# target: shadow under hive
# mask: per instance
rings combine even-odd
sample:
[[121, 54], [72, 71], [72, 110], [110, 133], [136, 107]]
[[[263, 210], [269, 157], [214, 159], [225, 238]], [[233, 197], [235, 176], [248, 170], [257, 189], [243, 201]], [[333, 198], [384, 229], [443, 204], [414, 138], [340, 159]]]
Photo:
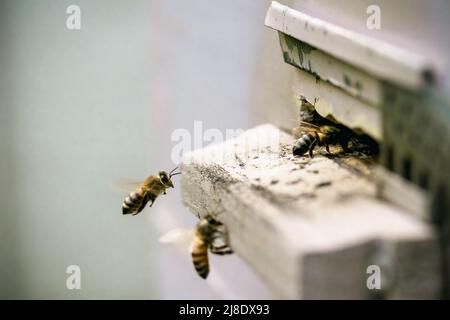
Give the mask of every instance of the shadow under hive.
[[383, 83], [383, 103], [382, 107], [383, 119], [383, 129], [382, 160], [384, 166], [389, 170], [398, 174], [429, 192], [432, 202], [432, 211], [430, 215], [440, 234], [442, 246], [443, 288], [443, 297], [450, 298], [450, 185], [449, 180], [450, 170], [450, 104], [447, 100], [436, 93], [433, 88], [426, 88], [418, 92], [411, 92], [388, 83]]

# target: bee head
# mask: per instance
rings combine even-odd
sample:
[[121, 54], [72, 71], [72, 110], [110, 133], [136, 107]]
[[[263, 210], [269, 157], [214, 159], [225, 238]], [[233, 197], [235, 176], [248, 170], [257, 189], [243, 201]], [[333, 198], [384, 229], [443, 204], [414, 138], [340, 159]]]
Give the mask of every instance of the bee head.
[[222, 226], [222, 223], [215, 219], [212, 215], [209, 214], [205, 216], [198, 222], [197, 226], [197, 230], [206, 237], [210, 237], [217, 231], [220, 226]]
[[213, 230], [211, 225], [209, 219], [205, 218], [202, 218], [198, 223], [197, 227], [199, 232], [204, 235], [207, 236], [211, 234]]
[[221, 223], [215, 219], [212, 215], [208, 214], [209, 215], [206, 215], [204, 219], [206, 220], [208, 224], [213, 225], [220, 225]]
[[160, 171], [159, 174], [160, 180], [163, 185], [168, 188], [170, 187], [174, 188], [174, 186], [172, 182], [170, 177], [169, 176], [165, 171]]
[[215, 219], [212, 215], [208, 214], [200, 221], [200, 225], [211, 226], [216, 226], [221, 225], [221, 223]]

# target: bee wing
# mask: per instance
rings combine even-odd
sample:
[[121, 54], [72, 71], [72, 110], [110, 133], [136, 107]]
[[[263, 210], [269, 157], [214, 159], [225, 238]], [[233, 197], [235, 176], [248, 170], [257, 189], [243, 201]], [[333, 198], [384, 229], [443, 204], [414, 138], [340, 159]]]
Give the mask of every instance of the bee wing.
[[171, 230], [165, 234], [161, 236], [158, 240], [160, 243], [167, 244], [190, 244], [194, 238], [194, 229], [193, 229], [176, 228]]
[[113, 188], [116, 189], [123, 191], [131, 191], [136, 189], [142, 185], [143, 183], [143, 181], [139, 181], [123, 180], [117, 180], [119, 181], [114, 181], [112, 184]]
[[316, 132], [324, 134], [336, 133], [341, 131], [337, 126], [330, 124], [323, 125], [319, 127], [319, 126], [303, 121], [300, 121], [300, 125], [299, 127], [294, 129], [294, 135], [297, 135], [301, 133], [312, 133]]
[[318, 132], [322, 132], [320, 128], [320, 127], [317, 126], [307, 122], [301, 121], [300, 122], [299, 126], [298, 126], [293, 129], [292, 130], [292, 134], [295, 138], [299, 138], [305, 134]]
[[322, 131], [320, 127], [311, 123], [303, 121], [300, 121], [300, 125], [299, 127], [305, 130], [309, 131], [320, 132]]

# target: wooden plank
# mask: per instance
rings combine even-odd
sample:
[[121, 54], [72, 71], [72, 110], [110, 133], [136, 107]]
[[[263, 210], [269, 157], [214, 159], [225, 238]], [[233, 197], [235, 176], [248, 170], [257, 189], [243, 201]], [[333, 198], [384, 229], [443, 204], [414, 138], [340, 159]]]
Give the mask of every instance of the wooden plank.
[[406, 180], [406, 179], [379, 166], [375, 170], [379, 193], [379, 197], [403, 208], [409, 212], [415, 215], [419, 218], [427, 222], [432, 222], [431, 211], [431, 199], [428, 192]]
[[280, 43], [285, 62], [313, 74], [320, 79], [330, 83], [365, 102], [377, 107], [381, 105], [382, 99], [382, 93], [380, 81], [360, 69], [353, 66], [326, 53], [283, 33], [279, 32]]
[[265, 25], [302, 41], [375, 76], [380, 79], [390, 81], [411, 89], [417, 89], [425, 84], [432, 69], [431, 63], [424, 57], [419, 56], [413, 52], [407, 51], [384, 42], [308, 15], [274, 1], [269, 8], [265, 20]]
[[[247, 131], [236, 138], [185, 155], [181, 166], [183, 202], [197, 217], [212, 213], [229, 227], [232, 248], [259, 275], [273, 292], [275, 297], [288, 298], [362, 298], [382, 296], [388, 298], [436, 298], [440, 292], [439, 252], [433, 230], [429, 225], [398, 208], [376, 199], [376, 185], [365, 175], [340, 165], [338, 161], [322, 156], [324, 150], [317, 148], [313, 160], [306, 157], [294, 158], [291, 154], [294, 138], [270, 125], [263, 125]], [[371, 291], [366, 287], [367, 267], [372, 264], [380, 265], [382, 272], [383, 291]]]
[[307, 101], [313, 105], [318, 113], [324, 117], [333, 116], [335, 120], [354, 130], [359, 130], [368, 134], [378, 141], [382, 141], [382, 129], [381, 112], [380, 110], [334, 86], [328, 82], [318, 79], [310, 73], [302, 70], [296, 70], [293, 81], [293, 90], [295, 94], [303, 96]]

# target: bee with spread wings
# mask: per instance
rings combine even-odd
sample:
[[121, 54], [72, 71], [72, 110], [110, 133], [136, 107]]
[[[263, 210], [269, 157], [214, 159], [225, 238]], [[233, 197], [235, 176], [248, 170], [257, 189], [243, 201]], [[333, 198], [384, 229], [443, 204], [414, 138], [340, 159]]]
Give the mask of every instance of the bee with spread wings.
[[199, 221], [194, 229], [189, 230], [183, 229], [175, 229], [162, 236], [159, 240], [160, 243], [172, 243], [191, 242], [191, 256], [194, 267], [198, 275], [204, 279], [208, 278], [209, 268], [208, 250], [214, 254], [224, 255], [233, 253], [233, 252], [229, 245], [228, 233], [225, 225], [215, 219], [210, 214]]

